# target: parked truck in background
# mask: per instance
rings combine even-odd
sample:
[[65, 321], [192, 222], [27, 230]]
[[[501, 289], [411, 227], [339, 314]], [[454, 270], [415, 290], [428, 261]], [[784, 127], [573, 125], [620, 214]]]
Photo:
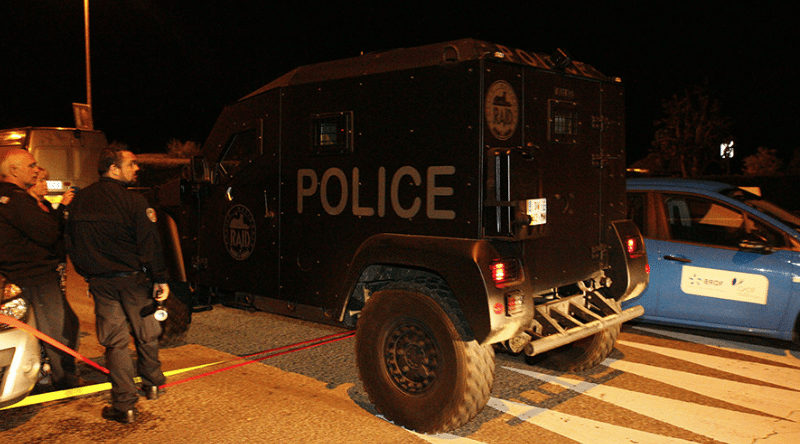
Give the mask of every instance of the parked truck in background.
[[468, 39], [413, 48], [400, 49], [298, 68], [224, 108], [202, 149], [202, 156], [193, 158], [182, 177], [153, 188], [150, 197], [157, 206], [177, 292], [201, 302], [225, 300], [284, 315], [355, 328], [358, 373], [376, 409], [394, 422], [425, 433], [447, 431], [470, 421], [487, 403], [494, 378], [495, 349], [525, 354], [560, 369], [578, 371], [597, 365], [611, 353], [622, 323], [643, 313], [640, 306], [621, 311], [619, 302], [639, 295], [648, 283], [646, 255], [640, 232], [626, 217], [623, 84], [560, 51], [550, 56]]
[[98, 173], [97, 169], [99, 152], [108, 145], [106, 137], [102, 131], [55, 127], [24, 127], [20, 128], [0, 130], [0, 155], [9, 148], [19, 148], [29, 150], [39, 165], [47, 169], [50, 174], [47, 199], [56, 204], [60, 202], [61, 195], [71, 187], [82, 188], [98, 180]]

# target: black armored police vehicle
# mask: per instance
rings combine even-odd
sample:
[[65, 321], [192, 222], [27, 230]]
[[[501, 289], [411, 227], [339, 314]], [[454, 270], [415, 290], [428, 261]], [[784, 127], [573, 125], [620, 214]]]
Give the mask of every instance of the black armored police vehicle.
[[431, 433], [455, 428], [471, 420], [488, 401], [494, 377], [494, 352], [500, 350], [542, 357], [538, 362], [577, 372], [602, 362], [611, 353], [622, 323], [643, 313], [639, 306], [622, 311], [618, 302], [637, 296], [648, 284], [646, 255], [640, 231], [626, 219], [623, 86], [562, 51], [550, 56], [467, 39], [413, 48], [399, 49], [297, 68], [225, 108], [204, 145], [201, 157], [194, 157], [181, 178], [154, 189], [178, 291], [238, 301], [259, 309], [309, 320], [355, 327], [357, 369], [371, 400], [385, 417], [417, 431]]

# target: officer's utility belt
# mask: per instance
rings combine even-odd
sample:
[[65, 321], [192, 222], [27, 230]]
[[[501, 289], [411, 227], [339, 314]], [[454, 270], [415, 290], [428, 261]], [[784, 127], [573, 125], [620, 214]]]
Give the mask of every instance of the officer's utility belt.
[[145, 274], [141, 271], [119, 271], [117, 272], [105, 273], [103, 274], [90, 276], [93, 278], [108, 278], [127, 277], [134, 276], [140, 274]]

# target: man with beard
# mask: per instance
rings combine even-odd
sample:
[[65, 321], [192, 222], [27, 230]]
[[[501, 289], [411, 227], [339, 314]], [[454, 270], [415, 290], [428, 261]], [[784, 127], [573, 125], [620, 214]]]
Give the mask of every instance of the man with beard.
[[[59, 274], [57, 270], [60, 259], [58, 248], [61, 238], [61, 229], [58, 221], [40, 209], [36, 199], [26, 191], [36, 183], [41, 170], [33, 156], [27, 150], [12, 148], [4, 152], [0, 160], [0, 272], [22, 289], [24, 295], [33, 307], [38, 327], [41, 332], [72, 349], [77, 349], [79, 333], [79, 320], [61, 291]], [[81, 386], [75, 358], [48, 343], [44, 343], [44, 349], [50, 363], [51, 381], [54, 388], [58, 390]]]
[[127, 424], [135, 421], [137, 414], [135, 405], [138, 400], [134, 366], [128, 350], [129, 338], [129, 323], [134, 336], [137, 353], [137, 370], [142, 379], [142, 389], [148, 399], [156, 399], [165, 392], [160, 386], [166, 382], [159, 359], [158, 338], [162, 328], [153, 315], [141, 316], [142, 311], [153, 305], [153, 298], [160, 302], [168, 297], [167, 273], [160, 239], [156, 224], [156, 214], [141, 194], [126, 189], [136, 181], [139, 168], [134, 153], [123, 149], [107, 148], [100, 153], [98, 168], [101, 179], [77, 193], [71, 205], [67, 228], [68, 251], [76, 271], [88, 281], [90, 292], [95, 302], [96, 326], [99, 343], [106, 347], [105, 357], [112, 385], [112, 406], [106, 406], [101, 413], [104, 418]]

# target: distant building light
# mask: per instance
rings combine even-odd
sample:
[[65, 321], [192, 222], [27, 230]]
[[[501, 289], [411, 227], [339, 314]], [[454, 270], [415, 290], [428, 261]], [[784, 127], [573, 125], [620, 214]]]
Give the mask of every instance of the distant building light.
[[16, 146], [20, 146], [24, 141], [26, 133], [23, 131], [7, 131], [0, 134], [0, 145], [5, 147]]
[[724, 159], [732, 159], [734, 156], [734, 143], [735, 142], [731, 141], [726, 143], [722, 143], [720, 146], [720, 157]]

